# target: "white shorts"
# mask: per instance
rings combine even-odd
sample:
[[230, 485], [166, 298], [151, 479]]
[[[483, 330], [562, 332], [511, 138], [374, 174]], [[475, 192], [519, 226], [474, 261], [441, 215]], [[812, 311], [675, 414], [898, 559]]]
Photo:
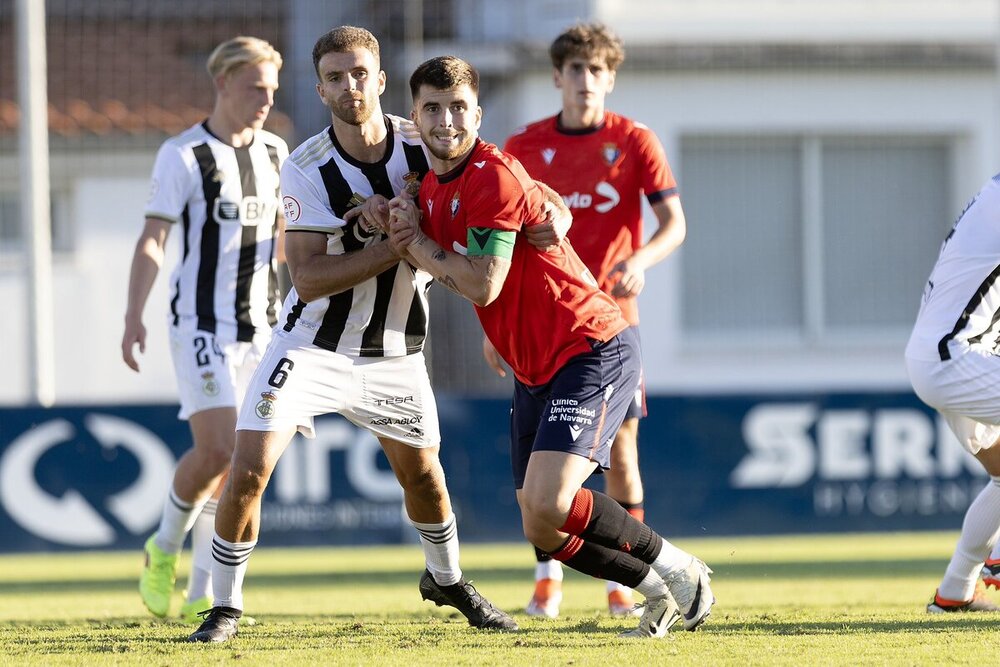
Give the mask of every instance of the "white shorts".
[[297, 429], [309, 438], [314, 436], [313, 417], [337, 412], [358, 426], [367, 429], [378, 437], [385, 437], [418, 448], [440, 445], [440, 435], [436, 405], [422, 353], [386, 358], [363, 358], [348, 356], [317, 347], [278, 330], [272, 339], [250, 384], [237, 421], [237, 430], [270, 431]]
[[214, 334], [198, 330], [182, 330], [170, 326], [169, 331], [172, 358], [176, 375], [181, 408], [177, 417], [186, 420], [192, 415], [205, 410], [223, 407], [237, 408], [242, 402], [247, 386], [263, 355], [269, 335], [258, 335], [253, 342], [221, 341]]
[[907, 368], [914, 390], [920, 399], [940, 412], [963, 447], [972, 454], [976, 454], [979, 450], [992, 447], [1000, 438], [1000, 357], [978, 350], [970, 350], [947, 361], [929, 361], [906, 358]]

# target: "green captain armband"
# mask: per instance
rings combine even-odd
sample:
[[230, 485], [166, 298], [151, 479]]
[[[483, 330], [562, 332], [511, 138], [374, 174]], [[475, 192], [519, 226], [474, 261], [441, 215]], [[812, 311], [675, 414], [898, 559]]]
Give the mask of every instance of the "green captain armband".
[[471, 257], [480, 256], [493, 256], [511, 260], [517, 232], [483, 227], [469, 227], [467, 233], [467, 256]]

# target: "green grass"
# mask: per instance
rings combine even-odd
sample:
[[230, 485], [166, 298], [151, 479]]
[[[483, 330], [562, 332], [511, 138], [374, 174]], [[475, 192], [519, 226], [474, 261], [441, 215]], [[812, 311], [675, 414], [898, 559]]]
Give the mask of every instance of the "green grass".
[[[697, 634], [674, 630], [665, 640], [625, 641], [616, 636], [636, 621], [611, 618], [604, 611], [604, 584], [568, 572], [562, 616], [553, 622], [516, 615], [523, 630], [515, 634], [486, 633], [469, 628], [463, 619], [421, 600], [416, 586], [423, 559], [417, 546], [337, 549], [259, 549], [253, 556], [245, 588], [247, 612], [259, 620], [231, 643], [219, 646], [193, 645], [183, 641], [194, 628], [175, 621], [157, 621], [144, 612], [135, 590], [141, 556], [137, 553], [41, 554], [0, 557], [0, 664], [45, 665], [143, 664], [147, 667], [233, 663], [241, 665], [338, 664], [365, 665], [686, 665], [995, 664], [995, 640], [1000, 614], [929, 616], [923, 609], [939, 580], [957, 536], [950, 533], [907, 534], [677, 540], [678, 545], [698, 554], [714, 568], [713, 587], [719, 601], [710, 619]], [[530, 595], [533, 559], [530, 547], [519, 545], [465, 545], [461, 556], [467, 576], [500, 607], [519, 612]]]

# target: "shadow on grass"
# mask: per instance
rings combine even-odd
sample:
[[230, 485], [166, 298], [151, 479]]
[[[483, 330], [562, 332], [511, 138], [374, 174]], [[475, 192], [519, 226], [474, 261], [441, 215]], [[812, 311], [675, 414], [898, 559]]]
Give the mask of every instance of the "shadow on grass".
[[[439, 610], [435, 612], [387, 613], [383, 619], [367, 614], [362, 619], [353, 613], [296, 614], [266, 614], [253, 626], [241, 626], [240, 637], [244, 642], [265, 641], [276, 638], [303, 643], [341, 639], [356, 641], [369, 635], [385, 642], [387, 632], [403, 641], [414, 641], [411, 635], [415, 626], [420, 626], [419, 644], [439, 640], [457, 631], [467, 631], [471, 640], [479, 637], [508, 638], [522, 646], [539, 639], [545, 647], [550, 645], [552, 635], [583, 635], [593, 638], [615, 638], [624, 630], [632, 627], [632, 622], [624, 619], [620, 627], [594, 618], [524, 627], [516, 633], [500, 633], [472, 629], [457, 612], [452, 614]], [[791, 622], [768, 618], [735, 621], [719, 619], [702, 626], [697, 635], [726, 635], [817, 636], [834, 635], [846, 637], [886, 634], [921, 634], [947, 632], [990, 631], [996, 627], [996, 616], [963, 614], [945, 619], [857, 620]], [[121, 629], [130, 629], [129, 641], [140, 641], [144, 644], [176, 645], [185, 643], [196, 626], [174, 622], [137, 621], [135, 616], [95, 621], [39, 622], [0, 623], [0, 635], [10, 631], [31, 630], [28, 634], [22, 632], [17, 642], [21, 648], [36, 647], [44, 653], [54, 648], [53, 638], [46, 630], [57, 635], [70, 634], [58, 637], [59, 642], [109, 643], [109, 651], [122, 642]], [[682, 636], [686, 633], [678, 626], [671, 632]]]
[[804, 622], [784, 621], [772, 618], [734, 622], [720, 622], [706, 624], [700, 631], [711, 633], [749, 632], [773, 635], [827, 635], [832, 634], [847, 635], [887, 634], [910, 633], [938, 633], [946, 631], [994, 630], [1000, 617], [995, 614], [954, 614], [945, 618], [931, 618], [926, 615], [914, 619], [896, 620], [852, 620]]
[[[926, 576], [937, 577], [946, 563], [939, 559], [902, 559], [895, 561], [878, 560], [745, 563], [712, 562], [715, 578], [748, 580], [774, 578], [811, 579], [888, 579]], [[391, 586], [405, 585], [409, 583], [416, 587], [420, 574], [420, 570], [366, 572], [361, 570], [274, 574], [268, 573], [254, 574], [252, 564], [246, 581], [252, 586], [297, 587], [310, 588], [318, 585]], [[33, 593], [41, 594], [51, 592], [74, 593], [94, 591], [107, 592], [133, 590], [137, 587], [138, 571], [123, 576], [83, 580], [37, 580], [0, 582], [0, 594]], [[463, 568], [467, 577], [479, 586], [499, 585], [522, 580], [527, 576], [525, 568], [477, 568], [474, 563], [465, 563]]]

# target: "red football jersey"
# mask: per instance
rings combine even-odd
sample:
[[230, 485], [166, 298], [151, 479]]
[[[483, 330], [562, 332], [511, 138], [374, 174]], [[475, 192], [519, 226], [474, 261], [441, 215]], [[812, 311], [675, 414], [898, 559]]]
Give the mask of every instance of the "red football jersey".
[[[476, 312], [489, 339], [522, 383], [532, 386], [545, 384], [572, 357], [591, 351], [590, 340], [607, 341], [629, 326], [614, 301], [598, 289], [595, 279], [567, 241], [552, 252], [541, 251], [528, 244], [523, 234], [517, 234], [509, 272], [498, 298], [487, 307], [476, 306]], [[491, 228], [518, 232], [524, 227], [542, 222], [545, 195], [516, 160], [503, 153], [494, 145], [479, 141], [467, 160], [461, 166], [442, 176], [429, 171], [423, 180], [420, 192], [423, 231], [446, 250], [466, 253], [468, 227]]]
[[[643, 244], [641, 194], [652, 203], [677, 195], [677, 185], [659, 140], [648, 127], [611, 112], [605, 112], [603, 123], [593, 129], [573, 130], [559, 127], [557, 115], [531, 124], [510, 136], [504, 149], [518, 159], [532, 177], [547, 184], [559, 193], [572, 211], [574, 219], [569, 236], [576, 251], [597, 278], [602, 290], [609, 293], [618, 277], [609, 277], [612, 267], [629, 256]], [[639, 324], [636, 297], [616, 299], [630, 324]]]

